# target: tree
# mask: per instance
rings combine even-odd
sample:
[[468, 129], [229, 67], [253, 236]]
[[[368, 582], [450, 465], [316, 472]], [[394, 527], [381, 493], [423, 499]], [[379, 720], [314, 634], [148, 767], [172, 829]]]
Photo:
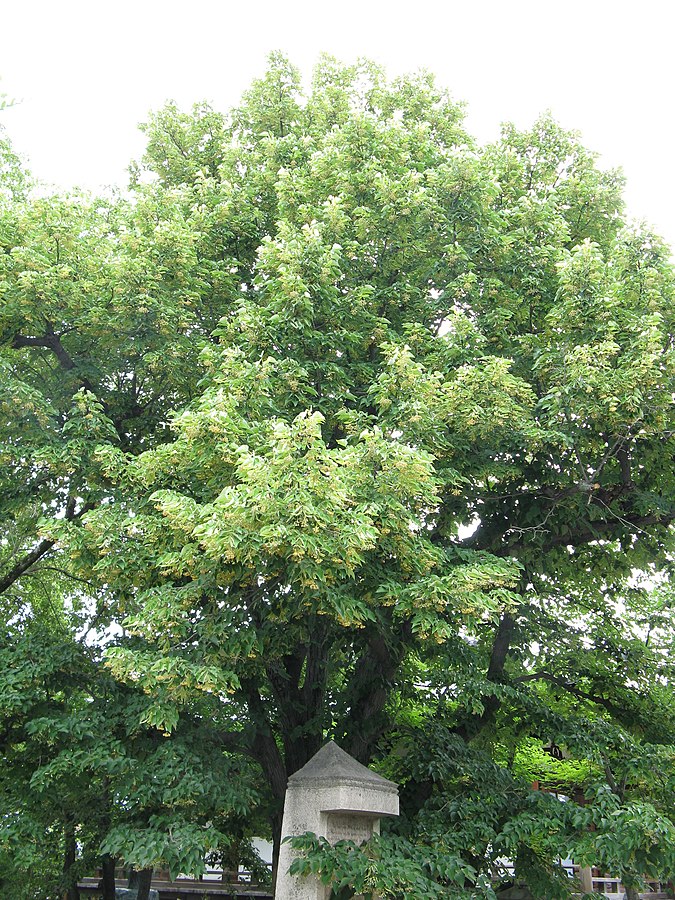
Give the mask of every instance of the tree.
[[[425, 74], [389, 82], [377, 66], [323, 60], [305, 97], [296, 70], [278, 55], [229, 118], [200, 105], [188, 116], [170, 104], [147, 124], [148, 150], [135, 178], [134, 203], [47, 205], [60, 224], [33, 210], [7, 213], [13, 249], [4, 262], [9, 301], [3, 314], [4, 358], [15, 387], [34, 403], [30, 428], [7, 432], [18, 500], [9, 517], [18, 534], [1, 587], [18, 592], [29, 574], [54, 561], [98, 598], [94, 624], [123, 622], [128, 634], [106, 653], [115, 678], [149, 698], [144, 722], [170, 733], [203, 702], [215, 711], [210, 734], [222, 749], [254, 761], [264, 776], [277, 843], [286, 781], [331, 735], [362, 762], [376, 761], [401, 782], [406, 815], [379, 851], [387, 861], [408, 852], [407, 875], [431, 892], [449, 884], [458, 895], [491, 897], [490, 877], [506, 854], [541, 897], [568, 896], [571, 887], [555, 862], [570, 851], [620, 870], [631, 890], [641, 876], [672, 874], [672, 698], [669, 656], [673, 638], [668, 583], [673, 523], [673, 276], [666, 247], [646, 229], [624, 223], [619, 173], [602, 171], [578, 139], [545, 116], [527, 133], [507, 126], [498, 142], [480, 150], [461, 127], [462, 109]], [[567, 804], [529, 786], [547, 775], [523, 761], [533, 741], [569, 756]], [[387, 896], [411, 895], [388, 861], [364, 887]], [[347, 858], [310, 845], [337, 884]], [[27, 496], [43, 497], [31, 519], [19, 521]], [[16, 236], [29, 233], [43, 250], [27, 252]], [[432, 862], [416, 849], [432, 841], [439, 852]]]
[[[0, 654], [3, 658], [3, 701], [0, 705], [0, 745], [4, 765], [0, 796], [0, 876], [4, 896], [25, 898], [35, 885], [36, 897], [76, 895], [77, 874], [101, 864], [108, 896], [114, 895], [113, 870], [116, 856], [139, 868], [157, 864], [199, 872], [208, 851], [225, 852], [231, 840], [218, 829], [257, 805], [246, 766], [232, 761], [201, 727], [210, 710], [197, 704], [172, 727], [184, 736], [167, 748], [164, 734], [148, 717], [149, 702], [138, 689], [115, 685], [102, 659], [103, 646], [128, 641], [94, 576], [79, 576], [64, 552], [47, 533], [51, 519], [74, 522], [110, 497], [112, 486], [99, 478], [93, 450], [99, 443], [112, 440], [134, 453], [166, 438], [162, 419], [172, 403], [186, 403], [200, 376], [195, 362], [197, 321], [186, 312], [182, 295], [171, 312], [166, 302], [159, 319], [141, 304], [155, 302], [144, 291], [158, 287], [157, 271], [169, 258], [154, 240], [152, 207], [135, 206], [130, 223], [130, 204], [80, 197], [33, 197], [29, 177], [5, 141], [0, 208], [3, 349], [0, 364], [2, 535], [0, 542]], [[178, 316], [190, 337], [182, 353], [166, 317]], [[153, 234], [153, 256], [143, 249], [144, 234]], [[182, 253], [167, 233], [167, 252]], [[168, 274], [159, 293], [174, 291]], [[179, 847], [170, 835], [181, 834]]]

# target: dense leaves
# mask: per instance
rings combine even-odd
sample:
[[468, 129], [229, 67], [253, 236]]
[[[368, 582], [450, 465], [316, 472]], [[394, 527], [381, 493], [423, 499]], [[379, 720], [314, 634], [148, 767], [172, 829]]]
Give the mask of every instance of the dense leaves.
[[[55, 668], [57, 713], [25, 701], [23, 730], [5, 735], [2, 752], [31, 780], [73, 796], [70, 828], [84, 834], [82, 778], [120, 792], [89, 848], [136, 865], [198, 869], [202, 854], [227, 847], [228, 826], [264, 809], [278, 844], [285, 782], [330, 736], [401, 783], [404, 816], [365, 851], [308, 840], [304, 865], [342, 891], [348, 883], [383, 896], [490, 896], [508, 858], [538, 897], [565, 897], [573, 886], [558, 861], [569, 857], [610, 870], [633, 890], [642, 876], [672, 878], [673, 748], [671, 565], [673, 517], [673, 277], [668, 250], [654, 234], [623, 219], [620, 173], [599, 169], [593, 154], [547, 115], [525, 133], [507, 125], [496, 143], [479, 149], [462, 128], [462, 108], [426, 74], [388, 81], [378, 66], [321, 60], [307, 94], [295, 68], [275, 54], [268, 70], [227, 117], [200, 103], [188, 114], [170, 104], [148, 119], [146, 156], [132, 168], [132, 194], [111, 199], [33, 197], [8, 148], [1, 201], [0, 442], [3, 487], [0, 595], [9, 648], [46, 634], [83, 665], [81, 680], [64, 682], [68, 667]], [[18, 786], [12, 808], [27, 830], [35, 824]], [[38, 741], [54, 742], [48, 760], [34, 756]]]

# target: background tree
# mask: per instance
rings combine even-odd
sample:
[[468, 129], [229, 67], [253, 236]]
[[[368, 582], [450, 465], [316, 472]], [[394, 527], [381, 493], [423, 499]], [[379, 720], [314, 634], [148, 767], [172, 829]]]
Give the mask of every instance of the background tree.
[[[110, 897], [115, 857], [140, 868], [161, 863], [174, 870], [200, 870], [207, 850], [225, 852], [232, 839], [205, 822], [222, 823], [256, 807], [256, 796], [245, 769], [224, 756], [221, 746], [199, 731], [206, 709], [192, 703], [190, 716], [172, 724], [185, 737], [166, 746], [165, 734], [148, 719], [148, 702], [138, 689], [116, 685], [103, 663], [103, 646], [129, 640], [120, 627], [120, 606], [113, 610], [95, 575], [79, 576], [49, 531], [50, 520], [79, 521], [84, 512], [110, 501], [112, 486], [102, 478], [93, 453], [100, 442], [113, 441], [133, 454], [167, 438], [162, 419], [171, 405], [187, 402], [199, 378], [198, 336], [205, 308], [192, 320], [181, 295], [172, 311], [158, 296], [172, 293], [167, 252], [183, 253], [167, 234], [166, 254], [156, 242], [152, 203], [131, 206], [122, 200], [106, 201], [83, 197], [36, 197], [20, 162], [4, 140], [0, 209], [2, 305], [0, 315], [3, 340], [0, 387], [2, 518], [0, 550], [0, 654], [4, 657], [0, 739], [3, 761], [0, 869], [4, 896], [25, 898], [34, 887], [37, 897], [75, 895], [78, 875], [101, 865]], [[179, 318], [188, 337], [184, 354], [165, 316]], [[181, 833], [180, 847], [171, 840], [171, 833]]]

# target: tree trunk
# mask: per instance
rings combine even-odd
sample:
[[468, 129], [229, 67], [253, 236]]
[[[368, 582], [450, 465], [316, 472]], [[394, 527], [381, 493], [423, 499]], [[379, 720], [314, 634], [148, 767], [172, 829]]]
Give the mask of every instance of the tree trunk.
[[260, 764], [274, 799], [270, 817], [273, 839], [273, 860], [272, 881], [273, 891], [276, 886], [276, 876], [280, 849], [283, 812], [287, 782], [290, 773], [280, 753], [269, 723], [268, 711], [254, 682], [243, 682], [242, 685], [247, 694], [249, 710], [256, 725], [256, 731], [249, 754]]
[[65, 891], [63, 896], [64, 900], [80, 900], [79, 890], [77, 884], [77, 874], [75, 868], [77, 857], [77, 849], [74, 824], [70, 820], [66, 822], [64, 829], [64, 852], [63, 879]]
[[282, 828], [283, 810], [281, 814], [274, 814], [271, 819], [273, 848], [272, 863], [272, 891], [274, 895], [276, 888], [279, 860], [282, 835]]
[[136, 900], [148, 900], [151, 884], [153, 872], [153, 868], [148, 868], [140, 871], [133, 869], [129, 879], [128, 888], [137, 888], [137, 896]]
[[626, 892], [625, 894], [626, 900], [640, 900], [639, 895], [639, 890], [633, 887], [626, 887]]
[[114, 857], [107, 854], [102, 857], [101, 863], [102, 875], [101, 885], [102, 891], [102, 900], [115, 900], [115, 871], [116, 861]]

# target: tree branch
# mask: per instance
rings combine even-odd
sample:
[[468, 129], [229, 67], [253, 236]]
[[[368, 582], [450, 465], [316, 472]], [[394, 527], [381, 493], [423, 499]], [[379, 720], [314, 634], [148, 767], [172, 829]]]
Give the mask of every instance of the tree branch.
[[490, 681], [494, 682], [502, 680], [506, 661], [510, 647], [515, 628], [515, 620], [513, 616], [510, 612], [506, 611], [500, 619], [492, 649], [490, 660], [486, 677]]
[[251, 755], [251, 749], [246, 742], [244, 733], [241, 731], [232, 732], [226, 731], [206, 729], [208, 735], [226, 750], [233, 753], [241, 753], [247, 755]]
[[251, 744], [250, 754], [261, 766], [275, 798], [283, 804], [286, 791], [288, 774], [275, 740], [270, 726], [267, 706], [263, 701], [258, 689], [253, 681], [242, 681], [242, 687], [248, 703], [249, 712], [254, 726], [254, 735]]
[[[618, 537], [620, 532], [636, 533], [653, 526], [666, 527], [675, 522], [675, 510], [669, 513], [640, 515], [632, 513], [620, 514], [614, 512], [600, 497], [596, 501], [603, 506], [612, 517], [563, 534], [550, 535], [538, 548], [542, 554], [561, 546], [579, 547], [597, 540]], [[496, 556], [517, 556], [522, 551], [534, 545], [523, 539], [497, 545], [503, 533], [485, 527], [480, 528], [459, 545], [492, 553]], [[531, 525], [528, 533], [541, 534], [542, 529]], [[519, 534], [523, 534], [526, 529], [520, 529]]]
[[[60, 334], [55, 333], [52, 328], [48, 327], [43, 336], [26, 336], [19, 334], [15, 335], [11, 345], [13, 349], [20, 349], [28, 347], [37, 347], [50, 350], [56, 357], [61, 368], [66, 372], [77, 370], [77, 364], [63, 346]], [[95, 387], [88, 379], [78, 373], [78, 379], [87, 391], [97, 395]]]
[[[497, 684], [502, 682], [507, 658], [515, 630], [516, 622], [513, 614], [506, 610], [501, 616], [494, 639], [486, 676], [487, 681]], [[460, 723], [455, 730], [464, 740], [469, 741], [477, 735], [486, 723], [490, 721], [499, 708], [501, 701], [496, 695], [486, 696], [483, 706], [483, 712], [472, 716], [465, 721]]]
[[[57, 542], [53, 539], [45, 539], [41, 541], [9, 570], [0, 580], [0, 594], [4, 593], [10, 587], [38, 561], [54, 547]], [[95, 506], [91, 503], [84, 503], [80, 510], [76, 512], [74, 507], [75, 501], [71, 496], [67, 502], [65, 514], [66, 520], [73, 522]]]
[[41, 558], [50, 550], [54, 547], [56, 541], [52, 539], [43, 539], [29, 552], [4, 576], [0, 580], [0, 594], [4, 593], [11, 586]]
[[613, 532], [628, 528], [636, 532], [655, 525], [665, 527], [672, 524], [675, 520], [675, 510], [674, 512], [660, 515], [655, 514], [645, 515], [628, 514], [622, 515], [614, 514], [615, 518], [596, 523], [591, 527], [581, 530], [573, 534], [552, 536], [545, 544], [542, 549], [544, 552], [555, 547], [568, 545], [576, 547], [593, 541]]

